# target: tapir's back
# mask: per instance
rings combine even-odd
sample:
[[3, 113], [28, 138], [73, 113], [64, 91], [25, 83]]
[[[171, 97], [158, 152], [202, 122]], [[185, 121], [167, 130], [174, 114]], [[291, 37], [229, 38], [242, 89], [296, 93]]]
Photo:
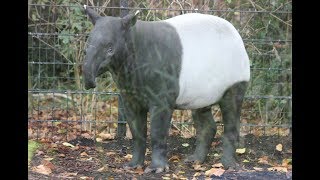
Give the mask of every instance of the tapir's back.
[[176, 99], [176, 103], [179, 108], [189, 108], [194, 109], [204, 107], [216, 103], [227, 89], [237, 82], [245, 81], [249, 81], [250, 77], [250, 69], [249, 60], [242, 39], [237, 31], [232, 24], [225, 20], [215, 16], [196, 13], [191, 13], [178, 16], [165, 20], [174, 27], [179, 35], [182, 46], [182, 65], [179, 80], [179, 85], [180, 89], [178, 98]]

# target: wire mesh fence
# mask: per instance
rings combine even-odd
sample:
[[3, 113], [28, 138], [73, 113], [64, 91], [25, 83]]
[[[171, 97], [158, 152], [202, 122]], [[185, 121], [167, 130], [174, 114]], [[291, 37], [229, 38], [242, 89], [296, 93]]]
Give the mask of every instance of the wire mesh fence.
[[[252, 133], [258, 135], [288, 135], [291, 127], [291, 64], [292, 60], [291, 51], [291, 33], [292, 29], [291, 20], [291, 1], [286, 0], [252, 1], [235, 0], [231, 1], [225, 0], [186, 0], [158, 1], [154, 0], [132, 1], [117, 1], [113, 0], [105, 1], [84, 1], [61, 0], [57, 1], [43, 0], [29, 1], [28, 14], [28, 123], [29, 138], [59, 140], [64, 139], [69, 140], [79, 136], [90, 138], [112, 139], [116, 136], [130, 136], [130, 133], [124, 134], [126, 129], [125, 120], [121, 113], [121, 103], [119, 94], [110, 74], [106, 73], [97, 79], [97, 87], [93, 90], [84, 90], [82, 82], [81, 70], [88, 33], [93, 26], [83, 11], [82, 5], [86, 4], [95, 8], [101, 15], [122, 16], [129, 11], [140, 10], [139, 19], [150, 21], [160, 20], [186, 13], [194, 12], [217, 15], [230, 21], [236, 28], [244, 40], [251, 64], [251, 77], [250, 86], [246, 95], [241, 116], [241, 135]], [[171, 134], [178, 134], [188, 138], [196, 134], [192, 125], [191, 110], [177, 110], [173, 113]], [[215, 120], [218, 124], [218, 134], [222, 132], [221, 114], [218, 106], [213, 106], [212, 111]], [[120, 3], [124, 3], [122, 7]]]

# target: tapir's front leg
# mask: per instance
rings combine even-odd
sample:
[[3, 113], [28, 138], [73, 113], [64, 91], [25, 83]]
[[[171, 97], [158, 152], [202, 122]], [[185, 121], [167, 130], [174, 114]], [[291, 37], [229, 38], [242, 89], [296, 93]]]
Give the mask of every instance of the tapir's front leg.
[[152, 161], [150, 166], [149, 166], [145, 169], [145, 173], [156, 171], [154, 172], [158, 173], [165, 171], [168, 171], [169, 167], [167, 163], [167, 139], [169, 131], [171, 118], [172, 116], [173, 109], [171, 109], [167, 107], [158, 106], [154, 106], [150, 108], [151, 122], [151, 134], [152, 156]]
[[145, 155], [146, 147], [147, 125], [147, 110], [146, 110], [135, 104], [132, 104], [128, 102], [125, 102], [125, 108], [124, 108], [127, 121], [129, 125], [132, 134], [133, 140], [133, 153], [132, 151], [133, 156], [131, 161], [127, 164], [125, 165], [125, 169], [135, 168], [139, 166], [142, 167], [144, 164]]

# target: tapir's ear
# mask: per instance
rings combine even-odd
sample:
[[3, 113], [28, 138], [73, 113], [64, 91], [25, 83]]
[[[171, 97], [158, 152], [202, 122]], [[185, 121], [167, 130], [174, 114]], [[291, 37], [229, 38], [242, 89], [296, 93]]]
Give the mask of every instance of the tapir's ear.
[[96, 22], [101, 16], [96, 12], [92, 9], [86, 5], [84, 5], [84, 9], [86, 13], [89, 17], [92, 23], [95, 24]]
[[122, 19], [122, 24], [125, 29], [128, 29], [136, 24], [137, 20], [137, 17], [139, 16], [137, 16], [140, 11], [138, 9], [134, 14], [130, 13], [124, 17]]

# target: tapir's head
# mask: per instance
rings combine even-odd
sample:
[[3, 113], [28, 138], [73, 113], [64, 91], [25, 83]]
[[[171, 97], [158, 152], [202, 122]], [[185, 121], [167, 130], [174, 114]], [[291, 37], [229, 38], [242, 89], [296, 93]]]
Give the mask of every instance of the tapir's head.
[[95, 78], [100, 75], [106, 71], [106, 67], [113, 61], [118, 61], [124, 58], [129, 54], [125, 39], [127, 33], [130, 27], [134, 26], [137, 20], [137, 16], [138, 12], [134, 14], [130, 14], [122, 18], [105, 16], [103, 17], [99, 15], [92, 9], [84, 5], [85, 12], [89, 17], [94, 26], [93, 30], [91, 32], [88, 40], [85, 59], [83, 65], [83, 75], [86, 89], [94, 88], [96, 86], [95, 82]]

